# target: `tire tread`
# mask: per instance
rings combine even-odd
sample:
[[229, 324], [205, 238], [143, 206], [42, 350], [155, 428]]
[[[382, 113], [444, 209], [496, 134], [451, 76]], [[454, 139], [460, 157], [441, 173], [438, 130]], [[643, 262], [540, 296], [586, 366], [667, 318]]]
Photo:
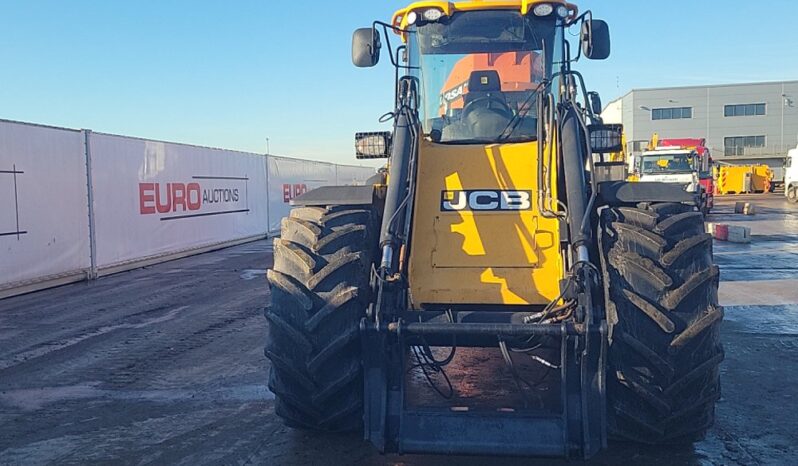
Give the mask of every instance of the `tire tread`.
[[376, 217], [371, 210], [360, 207], [332, 206], [327, 208], [305, 207], [294, 209], [282, 222], [282, 236], [275, 240], [274, 268], [267, 273], [272, 302], [265, 314], [267, 321], [267, 338], [265, 354], [272, 362], [268, 388], [276, 395], [275, 411], [290, 427], [333, 432], [349, 431], [362, 427], [363, 386], [359, 338], [360, 319], [364, 316], [370, 294], [369, 281], [375, 241]]
[[715, 404], [720, 395], [719, 366], [725, 357], [719, 337], [723, 311], [718, 302], [719, 269], [713, 263], [711, 237], [704, 232], [703, 215], [684, 205], [669, 203], [605, 209], [601, 216], [602, 230], [601, 243], [607, 304], [613, 315], [608, 373], [608, 419], [610, 435], [618, 439], [649, 444], [670, 444], [691, 442], [701, 438], [714, 421]]

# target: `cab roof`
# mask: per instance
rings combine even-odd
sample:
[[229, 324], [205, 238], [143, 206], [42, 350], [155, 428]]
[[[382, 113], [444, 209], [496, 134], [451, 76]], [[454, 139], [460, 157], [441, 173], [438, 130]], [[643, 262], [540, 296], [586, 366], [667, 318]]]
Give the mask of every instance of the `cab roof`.
[[[449, 16], [456, 12], [465, 11], [506, 9], [518, 10], [525, 15], [531, 11], [537, 5], [543, 3], [566, 6], [571, 12], [570, 18], [576, 18], [578, 14], [578, 7], [564, 0], [471, 0], [467, 1], [456, 2], [438, 1], [421, 1], [413, 3], [407, 7], [396, 12], [393, 17], [392, 24], [396, 29], [403, 30], [408, 28], [407, 18], [408, 14], [413, 11], [434, 8], [442, 10], [445, 15]], [[395, 32], [402, 34], [399, 30]]]
[[694, 150], [676, 147], [666, 147], [662, 148], [658, 148], [653, 151], [644, 151], [641, 156], [656, 156], [679, 155], [691, 154], [695, 152]]

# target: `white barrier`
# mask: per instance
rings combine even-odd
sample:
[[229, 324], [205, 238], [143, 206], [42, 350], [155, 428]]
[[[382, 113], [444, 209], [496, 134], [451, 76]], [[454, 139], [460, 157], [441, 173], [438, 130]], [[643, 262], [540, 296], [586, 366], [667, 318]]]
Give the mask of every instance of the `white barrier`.
[[60, 284], [117, 272], [256, 239], [279, 232], [280, 220], [290, 211], [290, 201], [304, 192], [325, 185], [362, 184], [375, 173], [374, 169], [246, 153], [73, 130], [54, 128], [0, 120], [0, 298]]
[[99, 271], [112, 270], [160, 257], [258, 236], [265, 237], [268, 225], [265, 156], [101, 134], [92, 134], [90, 140], [96, 240], [96, 266]]
[[335, 165], [318, 162], [309, 162], [296, 159], [268, 156], [269, 189], [269, 233], [276, 233], [280, 231], [281, 219], [289, 214], [291, 200], [308, 191], [318, 187], [336, 184], [336, 172]]
[[368, 167], [357, 167], [349, 165], [341, 165], [280, 157], [269, 156], [268, 170], [269, 174], [269, 233], [274, 234], [280, 232], [280, 221], [291, 211], [291, 201], [302, 194], [323, 186], [352, 185], [362, 185], [376, 173], [376, 169]]
[[371, 178], [377, 174], [377, 169], [369, 167], [362, 167], [343, 165], [336, 165], [336, 185], [363, 185]]
[[85, 136], [82, 132], [4, 121], [0, 121], [0, 297], [10, 294], [12, 289], [18, 293], [83, 279], [90, 267], [90, 259], [86, 167], [84, 153]]
[[279, 232], [282, 218], [289, 214], [291, 207], [290, 203], [293, 199], [306, 192], [322, 186], [341, 185], [362, 185], [377, 172], [375, 168], [339, 165], [288, 158], [269, 156], [268, 161], [269, 191], [269, 232], [275, 234]]

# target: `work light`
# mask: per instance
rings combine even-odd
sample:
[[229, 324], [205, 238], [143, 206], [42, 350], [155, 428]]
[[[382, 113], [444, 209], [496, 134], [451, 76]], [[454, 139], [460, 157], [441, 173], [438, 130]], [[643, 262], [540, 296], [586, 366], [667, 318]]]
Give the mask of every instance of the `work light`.
[[431, 8], [423, 12], [423, 18], [427, 21], [431, 22], [435, 22], [439, 20], [443, 16], [443, 12], [439, 9]]
[[533, 9], [533, 13], [537, 16], [542, 17], [551, 15], [554, 11], [554, 7], [550, 4], [539, 4]]

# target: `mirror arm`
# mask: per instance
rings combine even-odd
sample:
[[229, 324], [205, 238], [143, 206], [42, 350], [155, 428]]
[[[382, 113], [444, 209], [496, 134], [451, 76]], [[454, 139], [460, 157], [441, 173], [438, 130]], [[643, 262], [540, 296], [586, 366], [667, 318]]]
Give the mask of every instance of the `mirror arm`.
[[385, 37], [385, 41], [388, 48], [391, 63], [395, 68], [409, 70], [420, 69], [417, 67], [413, 67], [400, 64], [398, 58], [398, 51], [407, 46], [399, 46], [395, 53], [390, 39], [390, 35], [389, 31], [396, 33], [412, 34], [414, 32], [407, 30], [398, 28], [392, 25], [379, 21], [374, 21], [372, 26], [376, 31], [378, 27], [382, 27]]
[[[587, 10], [567, 25], [570, 26], [575, 24], [580, 23], [580, 31], [582, 30], [582, 26], [589, 15], [589, 19], [592, 20], [592, 10]], [[582, 52], [581, 35], [580, 38], [580, 43], [578, 48], [578, 52], [577, 56], [573, 60], [573, 62], [578, 62], [582, 56]]]
[[[401, 76], [400, 75], [400, 67], [395, 65], [395, 108], [398, 108], [400, 101], [398, 90]], [[400, 60], [400, 53], [408, 48], [405, 44], [396, 48], [396, 55], [395, 57], [397, 64]]]
[[388, 54], [390, 58], [392, 64], [395, 68], [397, 65], [394, 56], [393, 48], [390, 39], [389, 28], [394, 31], [398, 31], [395, 27], [379, 21], [375, 21], [372, 25], [372, 28], [376, 31], [378, 28], [378, 26], [381, 26], [383, 30], [386, 44], [388, 48]]
[[[587, 10], [584, 14], [585, 19], [583, 19], [583, 22], [586, 21], [590, 22], [591, 25], [589, 39], [589, 43], [588, 47], [592, 55], [593, 49], [593, 36], [592, 23], [593, 19], [592, 10]], [[580, 48], [580, 54], [581, 52], [581, 46]]]

